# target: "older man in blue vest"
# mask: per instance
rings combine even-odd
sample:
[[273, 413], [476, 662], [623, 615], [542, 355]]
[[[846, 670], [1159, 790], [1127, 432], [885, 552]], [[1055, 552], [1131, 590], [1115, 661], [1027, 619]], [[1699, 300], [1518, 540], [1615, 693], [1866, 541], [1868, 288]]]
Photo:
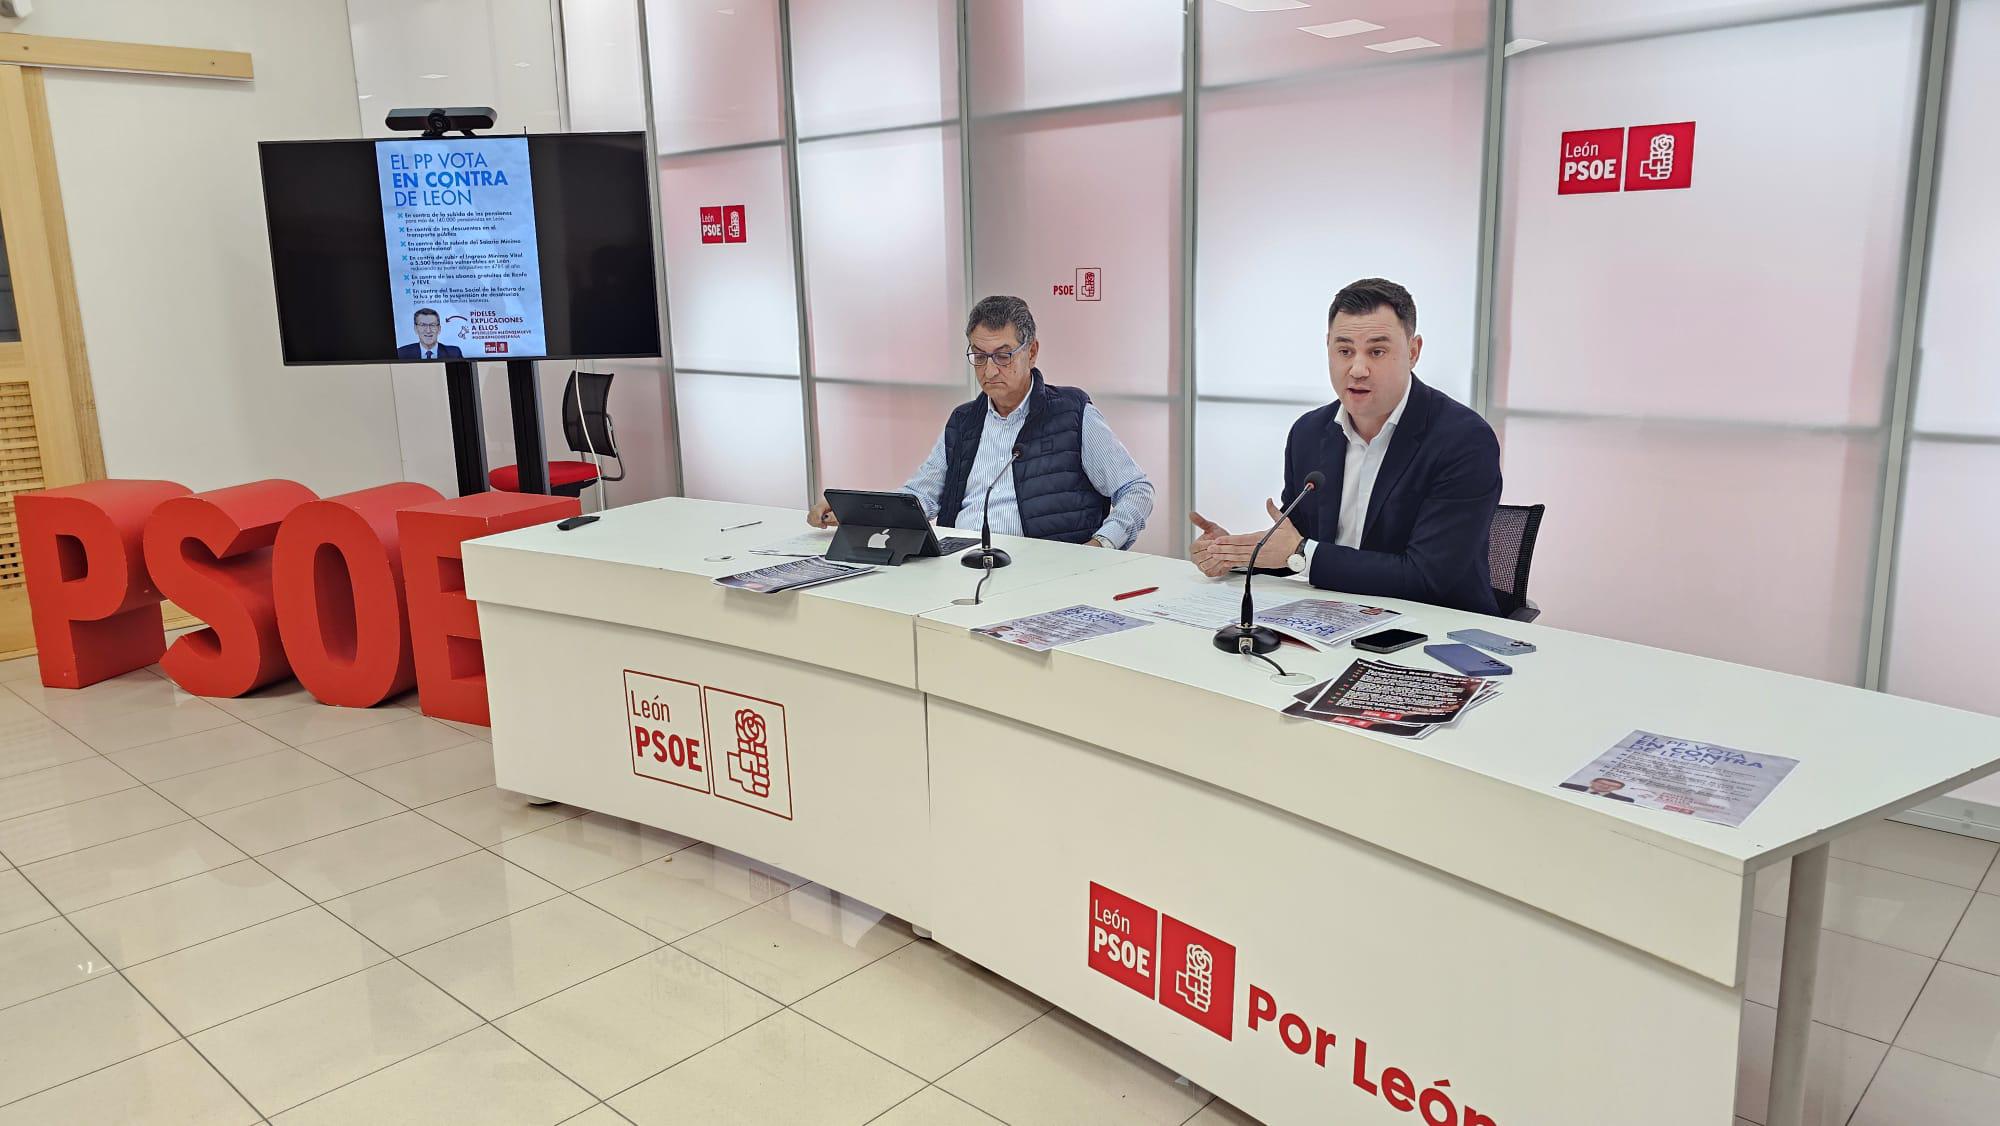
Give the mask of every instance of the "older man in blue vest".
[[[1035, 363], [1040, 345], [1030, 307], [1019, 297], [993, 296], [978, 302], [967, 321], [968, 354], [983, 394], [954, 410], [926, 460], [904, 486], [941, 525], [975, 527], [980, 523], [982, 498], [991, 484], [990, 520], [993, 532], [1123, 549], [1133, 546], [1153, 509], [1153, 487], [1083, 390], [1046, 383]], [[824, 500], [809, 513], [809, 523], [826, 528], [835, 522]]]

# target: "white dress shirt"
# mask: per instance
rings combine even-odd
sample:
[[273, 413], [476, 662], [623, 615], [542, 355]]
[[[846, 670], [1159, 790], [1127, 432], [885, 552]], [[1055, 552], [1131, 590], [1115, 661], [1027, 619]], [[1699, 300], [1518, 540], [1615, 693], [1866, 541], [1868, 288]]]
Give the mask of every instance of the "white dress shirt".
[[[1129, 549], [1141, 533], [1153, 508], [1153, 487], [1093, 403], [1088, 405], [1083, 414], [1081, 458], [1086, 475], [1094, 489], [1110, 500], [1110, 511], [1095, 536], [1114, 548]], [[964, 501], [956, 522], [959, 527], [978, 528], [987, 487], [992, 484], [990, 520], [995, 535], [1021, 535], [1022, 529], [1011, 456], [1030, 412], [1032, 394], [1006, 416], [1000, 415], [989, 400], [978, 449], [966, 480]], [[937, 519], [948, 459], [942, 432], [923, 464], [902, 489], [916, 496], [931, 519]]]
[[[1403, 396], [1373, 440], [1363, 439], [1356, 430], [1344, 403], [1337, 411], [1337, 421], [1347, 439], [1341, 489], [1341, 497], [1335, 544], [1341, 547], [1358, 548], [1362, 539], [1367, 512], [1380, 469], [1409, 399], [1407, 386]], [[1305, 540], [1300, 550], [1306, 558], [1309, 572], [1317, 541]]]

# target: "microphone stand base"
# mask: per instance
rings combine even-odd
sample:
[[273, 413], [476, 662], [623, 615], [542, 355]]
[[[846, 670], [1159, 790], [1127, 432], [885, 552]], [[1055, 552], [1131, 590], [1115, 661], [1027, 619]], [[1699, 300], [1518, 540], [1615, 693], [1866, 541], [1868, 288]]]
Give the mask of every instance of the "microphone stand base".
[[[1248, 652], [1258, 654], [1270, 653], [1280, 648], [1281, 642], [1278, 633], [1266, 627], [1231, 625], [1217, 630], [1213, 638], [1213, 643], [1217, 649], [1230, 653]], [[1248, 648], [1243, 647], [1247, 638]]]
[[969, 568], [978, 569], [992, 568], [996, 569], [1007, 566], [1011, 563], [1011, 558], [1006, 551], [996, 548], [982, 548], [970, 550], [960, 557], [962, 565]]

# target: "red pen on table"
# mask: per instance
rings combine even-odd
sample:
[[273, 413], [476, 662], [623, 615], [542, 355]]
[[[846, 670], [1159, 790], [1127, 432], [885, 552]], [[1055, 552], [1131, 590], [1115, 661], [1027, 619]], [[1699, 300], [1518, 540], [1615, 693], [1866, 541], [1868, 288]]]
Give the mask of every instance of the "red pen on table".
[[1131, 591], [1115, 595], [1113, 599], [1115, 601], [1123, 600], [1155, 592], [1160, 588], [1156, 586], [1152, 586]]

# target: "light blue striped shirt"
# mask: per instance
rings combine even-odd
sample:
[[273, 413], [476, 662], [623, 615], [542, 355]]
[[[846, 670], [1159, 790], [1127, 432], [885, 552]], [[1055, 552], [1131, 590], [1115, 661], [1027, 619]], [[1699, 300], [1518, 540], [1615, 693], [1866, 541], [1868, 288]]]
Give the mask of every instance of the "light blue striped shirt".
[[[1129, 549], [1143, 530], [1154, 505], [1154, 488], [1142, 470], [1138, 467], [1094, 404], [1085, 407], [1082, 423], [1082, 462], [1091, 485], [1111, 502], [1110, 512], [1096, 535], [1117, 549]], [[978, 451], [966, 483], [966, 497], [956, 525], [968, 528], [978, 528], [984, 491], [992, 483], [990, 518], [994, 534], [1022, 535], [1022, 526], [1010, 461], [1028, 415], [1032, 395], [1009, 415], [1001, 416], [989, 402]], [[928, 456], [902, 490], [916, 496], [932, 520], [938, 517], [940, 496], [945, 482], [947, 455], [942, 431]]]

